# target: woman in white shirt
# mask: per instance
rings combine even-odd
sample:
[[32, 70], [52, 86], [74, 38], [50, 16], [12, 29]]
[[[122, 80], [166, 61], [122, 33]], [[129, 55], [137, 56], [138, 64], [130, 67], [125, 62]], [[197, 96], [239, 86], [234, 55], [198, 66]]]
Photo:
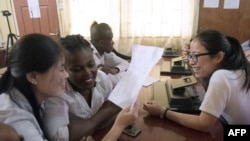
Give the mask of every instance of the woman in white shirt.
[[144, 104], [144, 109], [153, 115], [160, 115], [162, 118], [171, 120], [188, 127], [201, 131], [208, 132], [222, 115], [229, 125], [236, 124], [250, 124], [250, 109], [249, 111], [250, 103], [250, 64], [245, 55], [239, 42], [235, 38], [226, 36], [220, 32], [215, 30], [208, 30], [200, 33], [191, 41], [190, 46], [186, 46], [185, 49], [189, 63], [196, 77], [200, 79], [207, 80], [205, 97], [200, 107], [201, 113], [198, 115], [194, 115], [175, 112], [170, 110], [166, 107], [162, 107], [154, 101], [150, 101]]
[[30, 34], [21, 38], [16, 42], [11, 51], [9, 58], [6, 72], [2, 76], [0, 80], [0, 121], [13, 127], [17, 132], [17, 133], [23, 137], [25, 141], [43, 141], [47, 139], [44, 133], [43, 123], [42, 120], [44, 108], [44, 101], [49, 97], [53, 97], [60, 96], [64, 92], [65, 88], [65, 82], [68, 75], [64, 68], [64, 57], [62, 52], [62, 48], [52, 39], [44, 35], [38, 34]]
[[84, 136], [92, 135], [96, 131], [101, 129], [107, 125], [107, 126], [112, 124], [116, 116], [121, 109], [110, 101], [106, 101], [113, 88], [111, 81], [107, 75], [103, 72], [97, 69], [95, 61], [93, 57], [93, 53], [89, 42], [80, 35], [69, 35], [64, 38], [61, 38], [61, 43], [65, 50], [64, 52], [65, 56], [65, 65], [66, 71], [70, 74], [66, 86], [66, 90], [65, 94], [59, 97], [50, 98], [46, 102], [45, 106], [46, 108], [44, 120], [45, 126], [50, 140], [59, 140], [63, 141], [74, 140], [78, 140]]
[[[62, 52], [62, 48], [52, 39], [44, 35], [38, 34], [29, 34], [18, 40], [12, 49], [10, 54], [8, 66], [6, 71], [0, 79], [0, 130], [4, 130], [6, 132], [0, 132], [0, 140], [5, 138], [5, 137], [13, 141], [20, 140], [19, 136], [23, 138], [24, 141], [43, 141], [47, 140], [47, 136], [44, 131], [44, 124], [42, 120], [44, 118], [46, 110], [44, 104], [46, 99], [50, 97], [57, 97], [64, 93], [65, 89], [65, 82], [68, 75], [64, 68], [64, 56]], [[122, 130], [122, 129], [128, 125], [133, 123], [138, 115], [138, 108], [135, 107], [132, 111], [128, 112], [127, 108], [120, 113], [113, 127], [108, 134], [104, 137], [103, 141], [116, 141]], [[111, 118], [113, 113], [118, 113], [121, 108], [112, 108], [112, 103], [107, 103], [102, 112], [107, 115], [111, 115], [107, 118], [100, 122], [107, 122], [110, 116]], [[92, 132], [89, 126], [78, 125], [86, 129], [83, 130], [89, 130]], [[84, 138], [80, 141], [92, 141], [91, 137]], [[105, 96], [100, 96], [101, 102], [107, 97]], [[77, 124], [76, 126], [72, 126], [72, 128], [77, 128]]]
[[6, 124], [0, 122], [0, 140], [3, 141], [21, 141], [22, 139], [22, 137], [18, 135], [18, 134], [14, 128]]

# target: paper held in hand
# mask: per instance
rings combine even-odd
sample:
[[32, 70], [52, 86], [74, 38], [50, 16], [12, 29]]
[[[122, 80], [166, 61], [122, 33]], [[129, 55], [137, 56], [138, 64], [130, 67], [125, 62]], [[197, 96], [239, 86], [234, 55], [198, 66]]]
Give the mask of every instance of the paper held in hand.
[[149, 46], [135, 45], [134, 47], [133, 45], [132, 55], [132, 59], [129, 67], [125, 75], [118, 83], [114, 89], [111, 93], [108, 99], [114, 103], [122, 108], [126, 108], [130, 106], [133, 107], [133, 106], [137, 99], [140, 90], [154, 65], [158, 62], [161, 57], [164, 50], [164, 48]]

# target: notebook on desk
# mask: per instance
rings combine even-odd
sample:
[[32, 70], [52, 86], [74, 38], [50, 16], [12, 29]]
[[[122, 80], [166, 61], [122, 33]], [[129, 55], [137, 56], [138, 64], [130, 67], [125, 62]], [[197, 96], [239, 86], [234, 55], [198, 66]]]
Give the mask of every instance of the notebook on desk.
[[183, 61], [182, 57], [174, 57], [176, 58], [172, 58], [171, 61], [163, 61], [161, 65], [161, 68], [160, 73], [163, 74], [174, 74], [187, 75], [191, 75], [192, 73], [190, 69], [188, 64], [187, 63]]
[[[194, 89], [193, 84], [197, 83], [197, 81], [192, 77], [190, 77], [189, 84], [185, 85], [185, 86], [186, 87], [181, 87], [181, 85], [184, 86], [183, 84], [181, 84], [178, 82], [179, 87], [174, 86], [176, 88], [173, 88], [173, 83], [177, 83], [171, 80], [172, 79], [165, 81], [167, 82], [161, 81], [155, 82], [153, 85], [153, 92], [154, 100], [158, 102], [163, 106], [165, 106], [169, 107], [169, 109], [174, 111], [188, 113], [193, 113], [200, 112], [199, 107], [201, 103], [201, 101], [198, 92]], [[186, 77], [181, 78], [184, 80], [181, 81], [186, 81], [185, 78], [188, 78]], [[175, 89], [177, 88], [177, 89], [174, 93], [174, 89]]]

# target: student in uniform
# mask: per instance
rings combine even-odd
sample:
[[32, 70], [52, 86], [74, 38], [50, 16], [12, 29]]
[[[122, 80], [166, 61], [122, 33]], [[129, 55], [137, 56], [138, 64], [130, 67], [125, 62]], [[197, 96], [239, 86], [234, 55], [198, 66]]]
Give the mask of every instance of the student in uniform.
[[[44, 141], [48, 139], [44, 129], [44, 124], [42, 120], [46, 110], [44, 105], [46, 100], [50, 97], [57, 97], [61, 95], [65, 92], [65, 85], [68, 74], [64, 68], [64, 55], [61, 46], [49, 37], [41, 34], [28, 34], [18, 40], [13, 47], [11, 51], [6, 71], [0, 79], [0, 131], [0, 140], [7, 138], [13, 141], [23, 140], [26, 141]], [[109, 133], [105, 136], [104, 141], [115, 141], [120, 134], [122, 129], [135, 121], [138, 115], [138, 108], [134, 107], [132, 111], [128, 111], [127, 109], [121, 111], [115, 123]], [[82, 138], [82, 141], [92, 140], [90, 136], [87, 138]], [[90, 127], [84, 127], [88, 130]]]
[[153, 115], [160, 116], [161, 118], [174, 121], [182, 125], [201, 131], [208, 132], [215, 123], [222, 116], [228, 124], [250, 124], [250, 109], [249, 111], [250, 103], [250, 66], [249, 62], [245, 56], [241, 46], [237, 39], [227, 36], [220, 32], [215, 30], [208, 30], [200, 33], [195, 37], [192, 40], [189, 46], [185, 46], [184, 50], [196, 78], [204, 80], [207, 84], [204, 85], [206, 90], [205, 96], [200, 107], [201, 113], [197, 115], [188, 114], [175, 112], [167, 109], [169, 107], [162, 107], [155, 101], [149, 101], [144, 104], [144, 109]]
[[74, 140], [80, 140], [84, 136], [91, 135], [97, 131], [105, 127], [111, 126], [113, 124], [114, 120], [121, 108], [117, 106], [108, 100], [107, 99], [109, 95], [113, 89], [113, 85], [109, 77], [102, 71], [98, 70], [93, 55], [93, 51], [91, 47], [89, 42], [80, 35], [69, 35], [64, 38], [61, 38], [60, 42], [64, 49], [65, 61], [65, 68], [69, 75], [66, 84], [66, 89], [65, 94], [59, 97], [49, 98], [46, 102], [45, 107], [46, 109], [44, 119], [45, 127], [47, 131], [48, 136], [50, 140], [59, 140], [63, 141]]
[[114, 86], [115, 86], [124, 75], [129, 66], [129, 62], [126, 60], [118, 56], [113, 52], [111, 51], [115, 48], [113, 47], [114, 43], [113, 38], [113, 33], [111, 28], [108, 24], [104, 23], [100, 23], [98, 24], [95, 20], [91, 25], [90, 29], [91, 43], [91, 47], [93, 50], [94, 58], [97, 65], [99, 69], [106, 73], [111, 79]]
[[2, 76], [0, 79], [0, 121], [13, 127], [20, 136], [22, 136], [25, 141], [43, 141], [47, 139], [47, 137], [44, 133], [44, 128], [42, 120], [44, 109], [44, 102], [47, 98], [60, 96], [64, 92], [66, 79], [68, 75], [64, 68], [64, 58], [61, 47], [52, 38], [39, 34], [29, 34], [19, 39], [13, 47], [10, 54], [6, 72]]

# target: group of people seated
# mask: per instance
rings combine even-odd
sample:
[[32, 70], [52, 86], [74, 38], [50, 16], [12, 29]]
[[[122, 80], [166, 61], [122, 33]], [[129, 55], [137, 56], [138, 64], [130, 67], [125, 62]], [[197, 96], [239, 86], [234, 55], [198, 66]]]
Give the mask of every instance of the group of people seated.
[[[121, 78], [124, 77], [129, 66], [129, 62], [112, 52], [114, 43], [112, 30], [108, 24], [94, 22], [91, 26], [91, 40], [89, 41], [80, 35], [70, 35], [61, 38], [58, 42], [45, 35], [39, 34], [28, 34], [18, 40], [13, 47], [10, 54], [6, 72], [0, 77], [0, 140], [24, 141], [42, 141], [46, 140], [53, 141], [92, 141], [92, 135], [98, 131], [110, 127], [108, 133], [103, 137], [102, 141], [116, 141], [125, 127], [134, 124], [138, 116], [138, 104], [135, 104], [132, 109], [130, 107], [123, 109], [108, 100], [109, 95]], [[195, 77], [202, 80], [207, 91], [200, 107], [201, 113], [196, 115], [181, 113], [169, 110], [168, 107], [163, 107], [154, 100], [144, 103], [143, 108], [151, 115], [160, 117], [166, 120], [171, 120], [182, 125], [195, 129], [199, 131], [208, 132], [216, 122], [222, 117], [226, 120], [228, 124], [250, 124], [250, 112], [248, 108], [250, 105], [250, 64], [245, 55], [238, 40], [232, 37], [227, 36], [220, 32], [215, 30], [207, 30], [198, 34], [187, 44], [183, 48]]]

